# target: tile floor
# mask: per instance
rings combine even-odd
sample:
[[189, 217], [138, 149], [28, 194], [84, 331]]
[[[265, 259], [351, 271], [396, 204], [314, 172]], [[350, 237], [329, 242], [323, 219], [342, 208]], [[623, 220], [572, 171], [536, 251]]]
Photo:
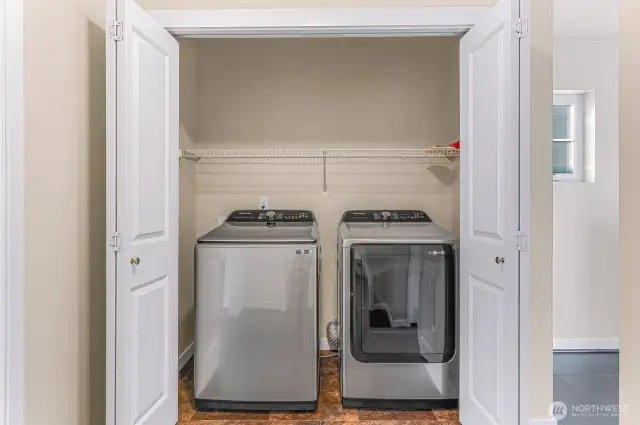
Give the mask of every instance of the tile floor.
[[187, 365], [181, 375], [181, 380], [179, 388], [179, 424], [192, 425], [339, 425], [345, 423], [355, 423], [352, 425], [459, 425], [457, 410], [423, 411], [378, 411], [347, 409], [342, 408], [340, 399], [339, 386], [338, 359], [334, 357], [321, 359], [321, 375], [319, 405], [317, 411], [306, 413], [268, 413], [202, 412], [193, 411], [192, 403], [193, 372], [191, 363]]
[[617, 425], [619, 421], [618, 417], [610, 415], [582, 413], [572, 414], [572, 406], [609, 406], [619, 404], [618, 392], [619, 370], [618, 353], [554, 353], [554, 400], [563, 402], [568, 408], [568, 415], [557, 424], [562, 425]]
[[[340, 404], [338, 362], [336, 357], [321, 360], [321, 388], [318, 411], [310, 413], [264, 413], [196, 412], [192, 406], [192, 385], [193, 375], [192, 364], [188, 364], [181, 375], [179, 398], [179, 424], [198, 425], [339, 425], [343, 423], [359, 422], [352, 425], [459, 425], [457, 410], [408, 412], [404, 411], [376, 411], [343, 409]], [[606, 405], [618, 403], [618, 353], [554, 353], [554, 400], [564, 402], [570, 409], [572, 405]], [[613, 416], [601, 416], [581, 417], [569, 415], [558, 425], [615, 425], [619, 423], [618, 418]]]

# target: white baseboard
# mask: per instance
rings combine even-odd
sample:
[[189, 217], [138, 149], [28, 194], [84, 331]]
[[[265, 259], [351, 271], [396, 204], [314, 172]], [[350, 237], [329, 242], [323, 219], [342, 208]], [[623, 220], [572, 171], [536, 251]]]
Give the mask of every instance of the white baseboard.
[[319, 346], [320, 351], [321, 350], [326, 350], [324, 351], [330, 350], [329, 344], [327, 338], [325, 337], [326, 338], [321, 338]]
[[530, 425], [557, 425], [557, 421], [553, 418], [539, 419], [530, 419], [529, 424]]
[[618, 338], [554, 338], [553, 343], [553, 349], [556, 350], [619, 350], [619, 342]]
[[193, 357], [194, 353], [194, 342], [191, 342], [186, 348], [179, 356], [178, 363], [178, 370], [182, 370], [183, 368], [189, 360]]

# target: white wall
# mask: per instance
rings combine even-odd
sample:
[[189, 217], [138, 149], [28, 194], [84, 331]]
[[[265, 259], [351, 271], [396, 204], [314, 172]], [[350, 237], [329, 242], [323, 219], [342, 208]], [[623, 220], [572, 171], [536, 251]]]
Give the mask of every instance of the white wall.
[[554, 63], [554, 90], [593, 90], [595, 94], [595, 182], [554, 182], [554, 348], [616, 348], [618, 335], [619, 290], [617, 284], [619, 276], [618, 244], [619, 206], [618, 173], [619, 169], [618, 140], [618, 49], [617, 40], [600, 42], [556, 40]]

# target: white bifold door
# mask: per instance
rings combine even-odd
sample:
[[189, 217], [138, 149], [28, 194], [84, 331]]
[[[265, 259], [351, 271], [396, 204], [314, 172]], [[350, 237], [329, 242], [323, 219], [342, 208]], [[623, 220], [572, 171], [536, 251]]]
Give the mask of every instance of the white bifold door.
[[109, 168], [115, 175], [115, 183], [110, 186], [108, 213], [115, 211], [115, 230], [120, 236], [113, 238], [115, 256], [108, 259], [115, 276], [115, 285], [110, 279], [109, 296], [116, 299], [110, 304], [108, 380], [111, 384], [108, 421], [112, 425], [174, 425], [178, 419], [178, 204], [179, 92], [178, 81], [179, 59], [178, 42], [132, 0], [119, 0], [117, 4], [118, 21], [123, 23], [121, 27], [111, 29], [119, 40], [108, 40], [108, 49], [115, 49], [115, 54], [109, 55], [109, 73], [115, 73], [115, 88], [108, 91], [109, 105], [116, 108], [109, 116], [110, 143], [115, 143], [115, 150], [111, 149]]
[[520, 38], [516, 31], [519, 12], [519, 0], [501, 0], [460, 41], [461, 174], [460, 295], [460, 418], [463, 425], [515, 425], [519, 423], [519, 253], [517, 241], [519, 226], [519, 194]]

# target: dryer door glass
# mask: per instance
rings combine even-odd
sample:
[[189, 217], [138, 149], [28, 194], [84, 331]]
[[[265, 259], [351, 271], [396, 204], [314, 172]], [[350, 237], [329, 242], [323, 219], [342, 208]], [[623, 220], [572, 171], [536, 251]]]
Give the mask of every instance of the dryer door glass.
[[425, 250], [421, 250], [419, 254], [412, 255], [410, 267], [410, 281], [416, 281], [418, 288], [418, 303], [419, 307], [417, 316], [418, 340], [421, 355], [429, 362], [443, 362], [447, 346], [447, 312], [448, 308], [446, 252], [443, 245], [430, 245]]
[[455, 262], [452, 248], [447, 245], [354, 245], [352, 249], [352, 290], [351, 351], [355, 358], [363, 362], [403, 362], [446, 362], [452, 357], [455, 347]]

